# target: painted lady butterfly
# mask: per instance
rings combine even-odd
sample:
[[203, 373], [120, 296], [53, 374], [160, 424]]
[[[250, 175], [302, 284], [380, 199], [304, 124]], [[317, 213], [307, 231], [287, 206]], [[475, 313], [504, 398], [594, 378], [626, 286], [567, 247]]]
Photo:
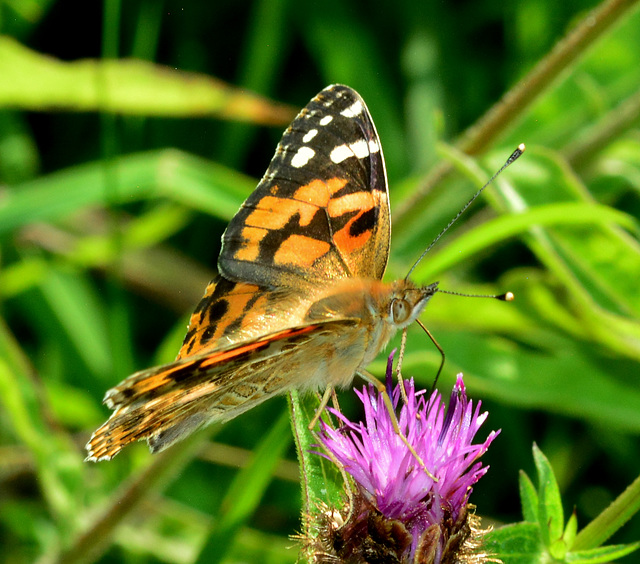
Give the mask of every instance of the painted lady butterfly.
[[300, 113], [285, 132], [266, 174], [228, 225], [218, 263], [219, 276], [211, 282], [191, 318], [189, 328], [176, 362], [138, 372], [107, 392], [104, 402], [115, 412], [93, 435], [87, 445], [88, 461], [109, 460], [130, 442], [146, 439], [152, 452], [161, 451], [206, 423], [226, 421], [277, 394], [293, 389], [304, 391], [350, 386], [355, 374], [370, 378], [364, 371], [397, 330], [415, 321], [437, 289], [437, 283], [419, 288], [407, 279], [383, 284], [390, 243], [390, 215], [385, 167], [381, 146], [372, 118], [362, 98], [348, 86], [332, 85], [320, 92]]

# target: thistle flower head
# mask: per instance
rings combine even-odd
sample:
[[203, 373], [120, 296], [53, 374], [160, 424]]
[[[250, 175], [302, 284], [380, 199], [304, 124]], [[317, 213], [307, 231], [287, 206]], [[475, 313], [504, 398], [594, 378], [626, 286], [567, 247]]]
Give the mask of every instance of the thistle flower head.
[[[373, 531], [379, 537], [387, 533], [391, 535], [398, 562], [432, 562], [437, 564], [458, 561], [449, 556], [463, 545], [470, 532], [468, 502], [473, 486], [488, 470], [479, 460], [499, 432], [492, 431], [484, 442], [473, 444], [473, 439], [487, 417], [487, 413], [480, 413], [481, 401], [474, 405], [467, 397], [462, 375], [458, 375], [446, 409], [439, 392], [434, 391], [428, 399], [423, 391], [416, 391], [413, 380], [404, 380], [407, 402], [401, 405], [397, 418], [400, 431], [416, 452], [411, 452], [394, 427], [394, 423], [384, 403], [382, 394], [369, 385], [356, 392], [364, 407], [365, 417], [363, 422], [352, 422], [336, 410], [330, 410], [343, 425], [336, 430], [323, 421], [319, 437], [331, 459], [336, 460], [353, 479], [356, 485], [357, 506], [350, 509], [351, 526], [347, 521], [340, 529], [342, 551], [351, 541], [358, 543]], [[400, 383], [392, 390], [392, 352], [387, 367], [387, 389], [396, 412], [401, 398]], [[355, 545], [347, 550], [352, 557], [359, 549]], [[352, 561], [370, 561], [355, 556]], [[424, 468], [418, 461], [415, 454], [424, 462]]]

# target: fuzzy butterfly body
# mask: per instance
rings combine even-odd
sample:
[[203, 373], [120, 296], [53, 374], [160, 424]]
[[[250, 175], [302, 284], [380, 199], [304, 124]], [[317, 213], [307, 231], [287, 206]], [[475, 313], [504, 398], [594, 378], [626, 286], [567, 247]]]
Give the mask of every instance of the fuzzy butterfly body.
[[300, 113], [286, 131], [262, 180], [234, 217], [225, 232], [218, 262], [219, 276], [209, 284], [190, 321], [188, 331], [175, 362], [136, 373], [106, 393], [105, 402], [113, 411], [110, 419], [95, 432], [87, 445], [88, 460], [109, 460], [128, 443], [146, 438], [153, 453], [162, 450], [206, 423], [229, 420], [272, 396], [296, 389], [303, 391], [348, 386], [356, 373], [361, 373], [394, 334], [415, 320], [437, 289], [437, 283], [420, 289], [408, 280], [382, 283], [390, 245], [390, 215], [384, 158], [375, 126], [362, 98], [348, 86], [333, 85], [320, 92]]

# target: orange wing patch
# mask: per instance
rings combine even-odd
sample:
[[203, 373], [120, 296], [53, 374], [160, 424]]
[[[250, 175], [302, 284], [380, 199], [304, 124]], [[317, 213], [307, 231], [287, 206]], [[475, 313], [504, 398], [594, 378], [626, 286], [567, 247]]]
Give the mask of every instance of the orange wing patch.
[[281, 229], [289, 222], [291, 218], [297, 215], [300, 217], [298, 221], [300, 226], [307, 226], [311, 221], [318, 210], [318, 206], [304, 201], [288, 198], [282, 198], [270, 196], [266, 196], [258, 202], [255, 210], [247, 217], [246, 224], [253, 227], [266, 227], [270, 230]]
[[372, 210], [375, 216], [375, 203], [370, 192], [357, 192], [334, 199], [329, 203], [328, 210], [330, 216], [335, 217], [355, 212], [354, 216], [339, 230], [333, 235], [334, 242], [341, 251], [349, 255], [366, 246], [372, 236], [374, 223], [369, 220]]
[[[348, 255], [364, 247], [370, 239], [375, 224], [368, 225], [363, 222], [367, 215], [376, 205], [371, 192], [360, 191], [333, 197], [349, 183], [344, 179], [335, 177], [326, 181], [315, 180], [298, 188], [292, 197], [287, 198], [268, 195], [259, 200], [247, 218], [241, 232], [244, 242], [235, 252], [235, 259], [243, 261], [256, 261], [260, 253], [260, 244], [273, 231], [283, 230], [296, 217], [298, 229], [307, 228], [316, 217], [319, 210], [324, 208], [330, 218], [340, 218], [347, 215], [355, 214], [338, 230], [333, 234], [333, 243], [341, 253]], [[280, 266], [290, 266], [298, 268], [308, 268], [331, 250], [331, 242], [294, 232], [280, 241], [273, 255], [273, 264]]]
[[335, 218], [352, 212], [357, 212], [360, 214], [368, 211], [376, 205], [370, 192], [361, 191], [344, 195], [331, 200], [328, 205], [328, 211], [330, 216]]
[[[349, 211], [353, 210], [358, 198], [354, 199], [355, 194], [344, 196], [335, 201], [330, 198], [347, 184], [347, 180], [339, 178], [332, 178], [327, 181], [315, 180], [297, 189], [291, 197], [276, 197], [277, 185], [272, 188], [271, 194], [260, 199], [246, 219], [241, 232], [245, 242], [235, 251], [235, 259], [243, 261], [257, 261], [260, 251], [260, 244], [271, 232], [283, 229], [295, 216], [298, 228], [308, 227], [320, 209], [334, 208], [336, 215], [342, 214], [346, 208], [350, 206]], [[298, 234], [292, 234], [280, 243], [273, 256], [274, 264], [300, 267], [309, 267], [330, 250], [329, 242]], [[349, 200], [341, 203], [345, 198]]]
[[325, 209], [329, 204], [330, 198], [347, 184], [347, 180], [340, 178], [334, 177], [326, 181], [317, 179], [297, 189], [293, 196], [294, 199], [312, 204]]
[[242, 230], [242, 237], [247, 241], [236, 251], [235, 256], [236, 260], [249, 261], [255, 261], [259, 255], [259, 245], [269, 231], [268, 229], [257, 227], [244, 227]]
[[329, 251], [331, 247], [329, 243], [301, 235], [291, 235], [281, 243], [274, 256], [274, 262], [279, 265], [293, 265], [298, 266], [311, 267], [317, 259], [323, 256]]

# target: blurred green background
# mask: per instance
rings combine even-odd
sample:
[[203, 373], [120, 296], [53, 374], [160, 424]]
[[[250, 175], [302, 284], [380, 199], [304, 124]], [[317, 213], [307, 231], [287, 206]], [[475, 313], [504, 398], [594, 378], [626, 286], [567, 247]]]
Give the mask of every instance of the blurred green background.
[[[316, 3], [279, 0], [210, 2], [1, 0], [0, 9], [0, 541], [1, 562], [186, 563], [200, 561], [294, 563], [298, 549], [289, 536], [300, 530], [298, 471], [283, 399], [277, 399], [154, 458], [142, 443], [128, 448], [114, 462], [83, 464], [83, 444], [109, 413], [100, 403], [105, 391], [130, 373], [176, 356], [189, 315], [213, 276], [223, 228], [265, 170], [280, 135], [296, 111], [328, 83], [344, 82], [363, 94], [376, 123], [386, 155], [394, 228], [388, 278], [403, 276], [420, 253], [521, 141], [529, 150], [473, 206], [416, 270], [414, 280], [457, 292], [517, 294], [514, 303], [437, 295], [421, 317], [448, 354], [440, 386], [447, 395], [458, 371], [464, 372], [469, 394], [491, 412], [485, 431], [503, 429], [486, 457], [491, 469], [471, 497], [487, 524], [521, 520], [517, 491], [518, 470], [532, 471], [531, 443], [535, 441], [552, 461], [569, 511], [575, 506], [583, 527], [635, 478], [640, 467], [640, 251], [637, 220], [640, 213], [640, 15], [631, 2], [612, 2], [618, 23], [588, 37], [557, 65], [559, 77], [531, 78], [563, 35], [576, 32], [596, 2], [533, 0], [498, 3], [485, 0], [446, 2], [325, 0]], [[439, 361], [437, 351], [417, 327], [411, 330], [403, 373], [429, 386]], [[481, 129], [471, 138], [467, 130], [523, 78], [525, 97], [498, 120], [495, 134]], [[640, 522], [636, 517], [612, 541], [623, 542], [640, 539]], [[350, 393], [340, 394], [345, 410], [357, 416]], [[385, 361], [381, 356], [370, 369], [381, 375]]]

